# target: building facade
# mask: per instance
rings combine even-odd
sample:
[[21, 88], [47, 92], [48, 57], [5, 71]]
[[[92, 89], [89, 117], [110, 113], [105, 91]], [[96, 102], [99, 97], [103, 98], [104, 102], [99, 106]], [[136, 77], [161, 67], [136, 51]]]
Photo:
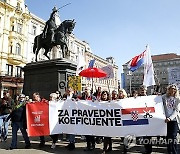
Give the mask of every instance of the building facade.
[[[102, 58], [92, 53], [93, 52], [86, 51], [85, 54], [86, 69], [88, 67], [90, 60], [94, 59], [95, 61], [94, 67], [101, 68], [108, 65], [112, 65], [114, 74], [114, 78], [109, 79], [105, 80], [103, 80], [99, 78], [87, 79], [86, 77], [82, 77], [82, 91], [86, 86], [91, 87], [93, 86], [93, 90], [95, 93], [95, 90], [99, 87], [101, 87], [102, 90], [106, 90], [110, 92], [112, 92], [114, 90], [118, 91], [118, 66], [116, 65], [113, 57], [109, 57], [105, 59]], [[93, 83], [92, 81], [93, 79]]]
[[[0, 60], [1, 64], [0, 71], [0, 92], [2, 97], [4, 91], [8, 90], [13, 98], [22, 91], [23, 83], [23, 73], [21, 68], [25, 66], [26, 64], [35, 61], [35, 56], [33, 52], [33, 48], [34, 40], [35, 36], [41, 34], [43, 30], [45, 25], [45, 21], [33, 14], [29, 12], [28, 7], [24, 4], [24, 0], [0, 0]], [[68, 46], [70, 53], [70, 60], [77, 62], [78, 54], [80, 53], [84, 56], [86, 60], [87, 66], [92, 57], [96, 59], [95, 66], [100, 67], [110, 63], [112, 64], [115, 72], [115, 78], [109, 81], [99, 81], [99, 79], [95, 79], [95, 84], [97, 81], [97, 86], [107, 87], [107, 82], [109, 82], [110, 89], [117, 89], [117, 84], [118, 76], [117, 71], [118, 67], [109, 60], [106, 60], [93, 54], [88, 43], [80, 40], [76, 38], [74, 34], [71, 34], [68, 39]], [[49, 55], [51, 59], [61, 58], [61, 50], [58, 46], [53, 48]], [[38, 56], [38, 60], [47, 60], [43, 54], [45, 49], [40, 49]], [[87, 82], [87, 84], [92, 84], [84, 79], [82, 80], [83, 88]], [[111, 60], [114, 58], [110, 58]]]
[[[170, 54], [153, 55], [152, 58], [154, 69], [155, 75], [155, 79], [156, 85], [159, 85], [160, 87], [161, 92], [164, 93], [166, 88], [169, 83], [169, 72], [168, 74], [169, 69], [176, 67], [180, 67], [180, 55], [178, 55], [174, 53], [168, 53]], [[124, 87], [123, 88], [128, 92], [130, 92], [130, 87], [132, 92], [133, 88], [134, 90], [138, 89], [139, 86], [142, 85], [143, 81], [144, 69], [144, 67], [142, 66], [135, 71], [134, 72], [130, 72], [127, 66], [128, 65], [128, 61], [127, 63], [123, 65], [123, 77], [124, 81], [121, 81], [124, 83]], [[153, 87], [151, 87], [151, 89], [155, 89], [157, 87], [155, 86]]]
[[27, 47], [26, 49], [28, 42], [28, 28], [29, 22], [31, 18], [29, 12], [27, 8], [24, 4], [24, 0], [12, 0], [14, 1], [6, 0], [0, 0], [0, 60], [1, 64], [0, 71], [0, 88], [1, 98], [2, 96], [3, 91], [7, 90], [10, 92], [11, 96], [15, 96], [17, 93], [21, 91], [23, 84], [23, 73], [21, 69], [27, 62]]

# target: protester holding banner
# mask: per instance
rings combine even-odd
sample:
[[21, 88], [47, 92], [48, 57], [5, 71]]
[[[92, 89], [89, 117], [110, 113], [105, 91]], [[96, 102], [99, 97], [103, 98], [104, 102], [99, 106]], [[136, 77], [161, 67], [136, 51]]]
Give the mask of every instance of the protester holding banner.
[[[123, 99], [127, 98], [127, 94], [125, 90], [123, 89], [119, 89], [118, 94], [118, 99]], [[127, 152], [127, 148], [126, 145], [123, 144], [123, 152], [126, 153]], [[121, 139], [124, 143], [124, 137], [121, 137]]]
[[[104, 137], [103, 146], [103, 150], [102, 154], [106, 154], [104, 153], [108, 152], [112, 151], [112, 142], [111, 137]], [[110, 96], [108, 92], [109, 91], [102, 91], [101, 96], [101, 101], [109, 101], [110, 100]]]
[[[66, 92], [63, 96], [64, 101], [65, 100], [72, 99], [76, 99], [77, 97], [74, 93], [73, 89], [69, 87], [70, 88], [67, 88]], [[73, 134], [68, 134], [69, 142], [69, 144], [65, 147], [69, 150], [74, 150], [75, 148], [75, 135]]]
[[21, 132], [25, 141], [26, 146], [25, 147], [26, 149], [31, 147], [29, 146], [31, 146], [29, 138], [26, 131], [26, 119], [25, 104], [26, 104], [25, 100], [25, 96], [24, 94], [20, 94], [18, 100], [18, 102], [16, 106], [12, 112], [8, 117], [6, 120], [7, 122], [11, 117], [12, 123], [12, 140], [10, 148], [9, 148], [10, 150], [18, 148], [17, 147], [17, 133], [20, 128], [20, 130]]
[[[91, 151], [95, 149], [95, 137], [92, 135], [85, 135], [87, 144], [87, 147], [83, 150], [86, 151]], [[86, 87], [84, 92], [82, 94], [81, 100], [92, 100], [92, 96], [90, 92], [90, 89], [87, 87]]]
[[56, 91], [57, 97], [56, 99], [57, 101], [62, 99], [61, 92], [60, 91]]
[[[9, 92], [4, 92], [3, 95], [3, 97], [0, 102], [0, 138], [1, 136], [4, 141], [6, 141], [7, 140], [8, 130], [9, 121], [5, 121], [5, 120], [11, 112], [14, 105], [14, 101], [10, 96]], [[1, 131], [1, 130], [3, 126], [3, 131]]]
[[[58, 138], [59, 134], [54, 134], [49, 136], [51, 137], [53, 141], [51, 147], [53, 149], [55, 149], [56, 145], [56, 143], [58, 140]], [[58, 95], [59, 93], [58, 94], [56, 90], [56, 93], [51, 93], [50, 95], [50, 99], [49, 103], [53, 102], [57, 102], [57, 101], [59, 97]]]
[[98, 87], [98, 88], [94, 94], [94, 95], [98, 101], [99, 100], [101, 99], [101, 87]]
[[133, 90], [132, 92], [132, 96], [130, 96], [136, 98], [138, 95], [138, 91], [137, 90]]
[[180, 129], [180, 115], [178, 106], [180, 105], [180, 100], [179, 96], [178, 87], [176, 85], [172, 84], [173, 85], [169, 85], [167, 88], [166, 94], [163, 95], [162, 98], [165, 111], [166, 118], [165, 121], [167, 124], [167, 146], [168, 154], [176, 154], [178, 153], [177, 148], [177, 137], [178, 125]]
[[113, 100], [117, 100], [118, 99], [118, 95], [116, 91], [114, 90], [113, 89], [111, 96], [112, 101]]
[[[145, 150], [145, 154], [151, 154], [152, 152], [152, 144], [151, 140], [152, 140], [151, 136], [147, 136], [142, 138], [148, 142], [145, 144], [144, 143]], [[147, 96], [147, 87], [143, 85], [141, 85], [139, 89], [139, 95], [137, 96]]]
[[118, 94], [118, 99], [122, 99], [127, 98], [127, 94], [125, 90], [123, 89], [119, 89]]
[[[41, 98], [39, 93], [38, 92], [34, 92], [33, 95], [33, 102], [41, 102]], [[45, 144], [45, 140], [44, 136], [40, 136], [40, 142], [39, 147], [43, 147]]]

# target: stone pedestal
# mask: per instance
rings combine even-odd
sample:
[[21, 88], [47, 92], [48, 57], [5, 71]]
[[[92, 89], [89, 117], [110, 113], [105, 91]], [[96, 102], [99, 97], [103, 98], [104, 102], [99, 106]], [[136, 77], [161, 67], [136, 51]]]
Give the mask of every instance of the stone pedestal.
[[61, 92], [61, 94], [64, 94], [65, 91], [67, 86], [67, 82], [68, 76], [75, 75], [77, 65], [73, 62], [69, 60], [61, 58], [59, 59], [49, 60], [45, 61], [35, 62], [27, 64], [23, 69], [24, 71], [24, 80], [23, 93], [26, 95], [30, 96], [31, 99], [34, 92], [39, 92], [42, 97], [48, 99], [49, 101], [49, 97], [50, 93], [57, 91], [57, 90]]

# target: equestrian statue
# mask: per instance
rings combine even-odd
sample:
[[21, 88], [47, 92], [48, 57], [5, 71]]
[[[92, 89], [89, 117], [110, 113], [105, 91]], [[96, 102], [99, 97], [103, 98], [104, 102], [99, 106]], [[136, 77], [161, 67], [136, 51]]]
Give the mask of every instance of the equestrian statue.
[[55, 16], [58, 10], [54, 7], [53, 11], [50, 16], [49, 20], [47, 21], [43, 31], [41, 34], [36, 36], [34, 40], [33, 53], [34, 51], [35, 57], [35, 61], [37, 61], [37, 56], [39, 52], [40, 49], [43, 48], [45, 49], [44, 55], [49, 59], [51, 58], [47, 55], [51, 50], [54, 46], [60, 45], [62, 52], [62, 57], [64, 58], [68, 58], [70, 55], [69, 50], [68, 52], [67, 39], [68, 35], [71, 34], [75, 26], [75, 22], [73, 18], [73, 20], [64, 20], [58, 27], [56, 24], [55, 20]]

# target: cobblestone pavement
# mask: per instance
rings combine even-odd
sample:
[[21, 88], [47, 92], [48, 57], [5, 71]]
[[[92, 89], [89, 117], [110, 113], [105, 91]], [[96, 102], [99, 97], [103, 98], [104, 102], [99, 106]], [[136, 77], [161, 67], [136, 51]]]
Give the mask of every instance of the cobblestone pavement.
[[[103, 144], [96, 144], [96, 149], [93, 151], [91, 151], [85, 152], [84, 149], [86, 146], [86, 142], [80, 139], [82, 138], [79, 136], [76, 137], [76, 149], [72, 151], [68, 151], [65, 147], [68, 143], [67, 141], [62, 141], [58, 142], [56, 147], [55, 149], [51, 149], [51, 146], [52, 142], [51, 138], [47, 136], [46, 139], [46, 143], [44, 147], [42, 148], [40, 148], [38, 147], [39, 143], [39, 138], [37, 137], [32, 137], [30, 138], [31, 142], [31, 147], [30, 149], [26, 149], [24, 148], [25, 144], [21, 134], [22, 133], [18, 132], [18, 149], [10, 150], [6, 150], [10, 147], [11, 141], [11, 129], [8, 138], [6, 142], [0, 142], [0, 154], [12, 154], [10, 153], [17, 154], [41, 154], [49, 153], [76, 154], [91, 154], [89, 153], [96, 154], [101, 154], [102, 152]], [[111, 152], [107, 152], [110, 154], [119, 154], [123, 153], [123, 150], [122, 141], [120, 145], [120, 138], [113, 138], [113, 151]], [[160, 144], [162, 145], [153, 145], [153, 153], [151, 154], [165, 154], [167, 149], [165, 144]], [[129, 150], [128, 148], [128, 154], [139, 154], [144, 152], [144, 146], [142, 145], [136, 145], [131, 147]], [[178, 143], [178, 148], [180, 152], [180, 146]], [[180, 135], [178, 137], [180, 140]]]

